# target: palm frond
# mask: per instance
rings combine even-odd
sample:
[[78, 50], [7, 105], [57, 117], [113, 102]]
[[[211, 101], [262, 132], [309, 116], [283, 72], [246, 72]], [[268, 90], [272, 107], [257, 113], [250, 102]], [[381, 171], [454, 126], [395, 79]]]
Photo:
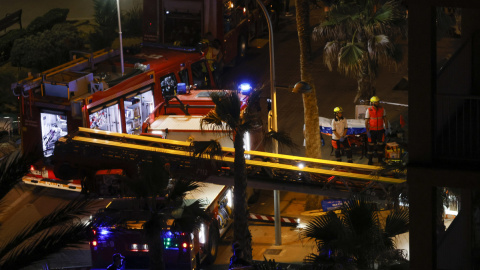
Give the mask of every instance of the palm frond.
[[344, 233], [344, 226], [341, 220], [333, 211], [329, 211], [324, 215], [315, 217], [313, 220], [308, 223], [302, 235], [304, 238], [308, 238], [313, 239], [318, 243], [323, 244], [328, 244], [332, 241], [341, 237]]
[[167, 200], [168, 201], [179, 201], [183, 202], [183, 200], [188, 192], [194, 191], [196, 189], [200, 187], [200, 183], [192, 181], [190, 178], [178, 178], [180, 179], [175, 179], [173, 184], [171, 188], [168, 193]]
[[196, 157], [207, 157], [211, 159], [215, 158], [216, 157], [221, 157], [223, 156], [222, 147], [218, 141], [216, 140], [212, 140], [208, 141], [192, 141], [189, 147], [189, 150], [195, 158]]
[[265, 132], [263, 140], [263, 144], [268, 146], [272, 144], [273, 140], [277, 141], [278, 142], [280, 146], [284, 146], [289, 148], [292, 150], [298, 149], [299, 147], [293, 140], [287, 132], [283, 131], [270, 131], [266, 133]]
[[215, 105], [215, 111], [218, 116], [230, 129], [235, 130], [240, 122], [241, 112], [241, 101], [237, 93], [233, 91], [214, 91], [216, 92], [211, 92], [210, 96], [212, 100]]
[[79, 221], [79, 216], [89, 215], [93, 210], [92, 205], [93, 201], [84, 199], [77, 199], [55, 210], [51, 213], [43, 217], [33, 224], [32, 225], [28, 225], [3, 246], [0, 250], [0, 258], [4, 256], [8, 252], [16, 247], [21, 245], [30, 238], [41, 232], [49, 229], [55, 226]]
[[22, 177], [28, 172], [28, 166], [32, 163], [28, 155], [24, 155], [19, 151], [14, 151], [7, 156], [0, 160], [0, 200], [4, 198], [4, 197], [16, 184], [20, 182]]
[[192, 232], [195, 230], [200, 229], [201, 223], [196, 221], [200, 218], [206, 220], [210, 219], [208, 215], [204, 210], [205, 204], [202, 200], [196, 200], [193, 202], [188, 202], [191, 203], [183, 207], [181, 217], [175, 219], [171, 229], [175, 230]]
[[393, 237], [400, 234], [407, 232], [408, 232], [409, 222], [409, 212], [408, 208], [404, 207], [400, 207], [400, 208], [393, 210], [387, 217], [385, 227], [385, 235], [388, 237]]
[[337, 64], [338, 62], [338, 56], [340, 52], [342, 46], [341, 43], [336, 40], [331, 41], [327, 42], [324, 48], [323, 59], [324, 57], [324, 63], [326, 64], [330, 71], [334, 70], [333, 69], [333, 66]]
[[38, 221], [32, 226], [28, 226], [14, 237], [4, 244], [1, 249], [0, 256], [2, 263], [1, 267], [4, 269], [17, 269], [31, 264], [41, 259], [66, 247], [74, 247], [87, 239], [86, 230], [89, 224], [81, 222], [77, 215], [83, 215], [90, 212], [85, 212], [85, 208], [90, 205], [90, 202], [81, 203], [83, 202], [74, 201], [48, 215]]
[[349, 43], [342, 47], [338, 56], [338, 70], [348, 76], [355, 77], [359, 75], [362, 70], [362, 62], [364, 59], [365, 50], [357, 43]]
[[217, 114], [215, 110], [211, 110], [201, 119], [200, 123], [200, 127], [202, 131], [206, 129], [207, 127], [213, 130], [218, 130], [224, 132], [231, 132], [231, 129], [224, 123], [222, 118]]

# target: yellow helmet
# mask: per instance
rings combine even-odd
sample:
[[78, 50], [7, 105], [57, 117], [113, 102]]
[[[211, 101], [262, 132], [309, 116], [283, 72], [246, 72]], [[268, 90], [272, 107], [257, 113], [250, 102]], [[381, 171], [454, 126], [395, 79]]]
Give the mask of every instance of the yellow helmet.
[[335, 107], [334, 109], [334, 113], [340, 113], [338, 112], [343, 113], [343, 108], [341, 107]]
[[379, 96], [373, 96], [370, 100], [371, 103], [379, 102], [381, 100], [377, 97]]

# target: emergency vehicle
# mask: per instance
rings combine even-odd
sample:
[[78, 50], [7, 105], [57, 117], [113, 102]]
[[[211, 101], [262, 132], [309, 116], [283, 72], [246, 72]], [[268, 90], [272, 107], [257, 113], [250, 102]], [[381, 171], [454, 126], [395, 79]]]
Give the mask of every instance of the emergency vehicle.
[[[219, 241], [232, 222], [231, 216], [233, 208], [233, 193], [231, 188], [227, 186], [205, 183], [197, 190], [191, 191], [185, 198], [186, 206], [198, 200], [204, 201], [204, 209], [207, 214], [208, 218], [200, 218], [197, 228], [192, 231], [180, 231], [173, 228], [174, 218], [169, 216], [167, 228], [162, 231], [164, 259], [166, 269], [199, 269], [200, 264], [209, 264], [214, 262], [217, 255]], [[125, 269], [148, 269], [149, 263], [149, 247], [143, 233], [143, 224], [148, 220], [150, 212], [142, 208], [137, 199], [129, 198], [113, 199], [106, 207], [92, 217], [92, 238], [90, 242], [90, 246], [92, 257], [92, 269], [105, 269], [111, 262], [113, 253], [121, 253], [125, 258]], [[112, 223], [111, 220], [120, 220]]]
[[[220, 42], [222, 56], [221, 62], [226, 65], [232, 64], [235, 60], [244, 58], [249, 44], [260, 44], [260, 37], [267, 32], [267, 23], [263, 13], [256, 0], [239, 0], [235, 1], [229, 0], [143, 0], [144, 42], [190, 46], [208, 38], [211, 43], [215, 39]], [[261, 0], [269, 12], [270, 20], [276, 25], [278, 21], [279, 6], [280, 1], [268, 0]]]
[[20, 114], [22, 145], [22, 149], [27, 150], [35, 149], [43, 154], [44, 158], [31, 166], [30, 173], [23, 178], [25, 183], [77, 191], [81, 191], [81, 179], [62, 180], [54, 175], [51, 159], [55, 145], [59, 138], [75, 131], [80, 127], [84, 127], [127, 134], [141, 134], [146, 121], [150, 119], [152, 113], [161, 114], [205, 115], [213, 106], [206, 89], [216, 89], [212, 73], [208, 68], [203, 53], [191, 48], [167, 48], [160, 46], [152, 47], [144, 46], [138, 53], [125, 55], [125, 74], [119, 74], [120, 64], [118, 51], [100, 51], [77, 58], [68, 63], [44, 72], [35, 77], [31, 76], [11, 86], [14, 94], [19, 97], [21, 108]]

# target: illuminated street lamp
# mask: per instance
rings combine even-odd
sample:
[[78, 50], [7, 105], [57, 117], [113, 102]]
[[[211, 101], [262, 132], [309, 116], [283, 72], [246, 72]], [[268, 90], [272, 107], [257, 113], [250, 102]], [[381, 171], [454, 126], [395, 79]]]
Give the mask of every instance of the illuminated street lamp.
[[124, 65], [123, 50], [122, 37], [121, 22], [121, 18], [120, 5], [119, 0], [116, 0], [117, 5], [118, 23], [119, 33], [120, 51], [121, 67], [121, 71], [123, 77], [124, 74]]
[[[266, 18], [267, 24], [268, 24], [269, 40], [270, 66], [270, 79], [271, 97], [272, 107], [269, 113], [269, 117], [271, 120], [271, 129], [274, 131], [278, 131], [277, 120], [277, 106], [276, 99], [275, 76], [274, 54], [273, 35], [273, 28], [271, 20], [267, 10], [261, 0], [257, 0], [258, 5], [260, 6]], [[281, 232], [280, 209], [280, 190], [274, 190], [274, 213], [275, 235], [275, 245], [281, 245]], [[274, 140], [274, 153], [277, 154], [278, 152], [278, 142]]]

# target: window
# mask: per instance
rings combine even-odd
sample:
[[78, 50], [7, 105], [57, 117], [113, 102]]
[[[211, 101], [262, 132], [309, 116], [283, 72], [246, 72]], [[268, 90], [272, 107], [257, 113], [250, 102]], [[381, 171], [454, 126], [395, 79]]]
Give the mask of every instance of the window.
[[90, 124], [90, 128], [121, 133], [122, 132], [121, 127], [119, 104], [115, 104], [94, 112], [89, 115]]
[[147, 118], [153, 111], [154, 107], [153, 102], [153, 94], [152, 89], [148, 91], [131, 97], [125, 98], [124, 103], [125, 113], [126, 129], [126, 133], [131, 134], [140, 134], [142, 130], [141, 128], [143, 123]]
[[172, 73], [160, 78], [160, 82], [162, 94], [164, 98], [169, 97], [167, 96], [172, 96], [176, 95], [177, 84], [177, 80], [174, 74]]
[[47, 157], [53, 155], [54, 146], [56, 141], [61, 137], [67, 135], [67, 120], [65, 115], [60, 113], [50, 112], [44, 112], [40, 113], [41, 121], [42, 143], [44, 156]]

